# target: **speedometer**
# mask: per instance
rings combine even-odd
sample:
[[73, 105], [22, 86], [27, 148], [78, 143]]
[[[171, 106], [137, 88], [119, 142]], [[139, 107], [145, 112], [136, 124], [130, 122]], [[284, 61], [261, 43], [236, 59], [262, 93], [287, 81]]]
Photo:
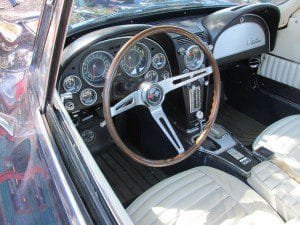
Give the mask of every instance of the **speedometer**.
[[133, 48], [131, 48], [121, 61], [121, 66], [125, 73], [131, 77], [137, 77], [141, 76], [146, 72], [147, 72], [151, 64], [151, 53], [149, 48], [145, 45], [141, 43], [137, 43]]
[[103, 86], [104, 80], [110, 66], [112, 60], [112, 56], [109, 53], [101, 51], [95, 51], [88, 55], [84, 60], [82, 66], [82, 76], [85, 81], [89, 84], [93, 86], [98, 87]]

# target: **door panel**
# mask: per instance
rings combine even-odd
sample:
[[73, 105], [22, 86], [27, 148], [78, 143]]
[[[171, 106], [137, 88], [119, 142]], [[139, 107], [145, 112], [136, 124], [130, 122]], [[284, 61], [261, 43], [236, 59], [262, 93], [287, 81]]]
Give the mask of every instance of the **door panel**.
[[296, 88], [300, 90], [300, 64], [283, 58], [268, 54], [263, 54], [262, 57], [262, 62], [258, 70], [257, 74], [262, 76], [289, 86], [292, 87]]
[[272, 54], [277, 55], [284, 58], [300, 63], [300, 42], [299, 44], [300, 36], [300, 7], [289, 19], [287, 26], [283, 29], [278, 30], [276, 44], [275, 48], [272, 53]]
[[271, 53], [262, 55], [260, 65], [257, 72], [257, 82], [256, 82], [260, 89], [273, 96], [288, 104], [292, 103], [292, 107], [299, 108], [300, 90], [300, 42], [299, 44], [300, 36], [300, 7], [290, 17], [286, 26], [279, 29], [277, 34], [277, 38], [275, 48]]

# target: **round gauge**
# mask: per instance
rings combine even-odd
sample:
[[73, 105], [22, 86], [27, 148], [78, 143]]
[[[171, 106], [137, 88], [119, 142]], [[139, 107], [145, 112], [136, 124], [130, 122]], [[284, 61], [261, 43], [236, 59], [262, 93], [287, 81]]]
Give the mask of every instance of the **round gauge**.
[[156, 53], [152, 59], [152, 64], [155, 69], [162, 69], [166, 64], [166, 59], [165, 55], [161, 53], [157, 53], [157, 55]]
[[86, 89], [84, 89], [80, 94], [80, 100], [82, 104], [86, 106], [90, 106], [94, 104], [96, 102], [97, 98], [97, 94], [95, 90], [88, 88]]
[[72, 102], [66, 102], [65, 104], [65, 108], [69, 111], [73, 111], [75, 107], [74, 103]]
[[145, 80], [149, 82], [157, 82], [158, 80], [158, 73], [156, 71], [152, 70], [151, 70], [145, 74]]
[[196, 45], [192, 45], [187, 49], [185, 53], [184, 60], [186, 67], [190, 70], [194, 70], [199, 69], [202, 64], [204, 60], [204, 54], [202, 50]]
[[88, 55], [84, 60], [82, 66], [82, 76], [85, 81], [89, 84], [96, 87], [103, 86], [103, 83], [106, 75], [110, 66], [112, 60], [112, 56], [109, 53], [101, 51], [95, 51]]
[[64, 80], [63, 83], [63, 87], [66, 92], [76, 93], [80, 90], [82, 86], [82, 82], [81, 82], [80, 78], [74, 75], [69, 75], [71, 76], [67, 76]]
[[144, 74], [149, 68], [151, 64], [151, 53], [149, 48], [145, 45], [141, 43], [137, 43], [133, 48], [131, 48], [121, 61], [121, 66], [125, 73], [131, 77], [138, 77]]
[[95, 133], [91, 130], [84, 130], [81, 135], [85, 143], [89, 143], [93, 142], [93, 141], [95, 138]]
[[164, 80], [169, 78], [170, 76], [170, 72], [166, 71], [164, 71], [162, 75], [162, 77]]

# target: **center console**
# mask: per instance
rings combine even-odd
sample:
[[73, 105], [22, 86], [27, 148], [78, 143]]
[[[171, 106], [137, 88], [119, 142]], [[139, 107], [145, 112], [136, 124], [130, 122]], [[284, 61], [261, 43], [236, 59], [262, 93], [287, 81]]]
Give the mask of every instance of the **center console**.
[[[215, 165], [213, 165], [223, 169], [228, 168], [233, 171], [239, 174], [241, 177], [246, 178], [250, 176], [250, 172], [253, 167], [262, 161], [251, 151], [236, 139], [233, 134], [228, 131], [220, 125], [214, 124], [206, 140], [202, 145], [198, 151], [207, 155]], [[191, 141], [193, 142], [198, 135], [193, 136]]]

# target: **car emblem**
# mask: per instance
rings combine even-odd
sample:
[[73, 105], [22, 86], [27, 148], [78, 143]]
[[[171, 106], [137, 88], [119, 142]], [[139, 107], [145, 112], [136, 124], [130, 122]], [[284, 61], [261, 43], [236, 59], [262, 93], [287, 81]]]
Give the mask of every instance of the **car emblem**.
[[152, 106], [156, 106], [160, 104], [162, 102], [163, 98], [163, 91], [161, 87], [159, 85], [155, 84], [154, 84], [147, 90], [146, 95], [146, 100], [148, 104]]

